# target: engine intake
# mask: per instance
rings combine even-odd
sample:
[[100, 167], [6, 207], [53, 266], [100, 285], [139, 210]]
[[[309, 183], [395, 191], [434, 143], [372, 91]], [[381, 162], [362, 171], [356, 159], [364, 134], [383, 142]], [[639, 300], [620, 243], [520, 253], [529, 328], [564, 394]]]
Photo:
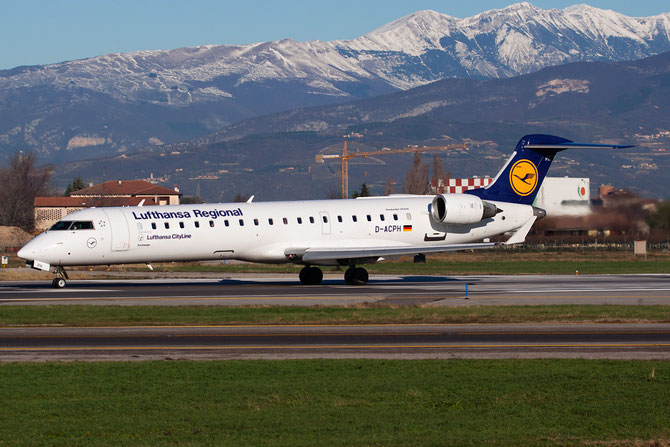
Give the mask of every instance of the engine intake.
[[440, 194], [433, 199], [431, 207], [431, 216], [435, 221], [448, 224], [467, 224], [476, 223], [486, 218], [494, 217], [500, 211], [495, 205], [482, 200], [478, 197], [467, 194]]

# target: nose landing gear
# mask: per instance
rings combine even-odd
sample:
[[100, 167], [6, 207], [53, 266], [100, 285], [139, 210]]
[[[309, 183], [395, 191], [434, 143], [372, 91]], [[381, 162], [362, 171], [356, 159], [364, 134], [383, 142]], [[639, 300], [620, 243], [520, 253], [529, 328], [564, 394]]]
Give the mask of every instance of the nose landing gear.
[[57, 276], [52, 282], [52, 287], [58, 289], [65, 288], [67, 284], [66, 280], [70, 279], [69, 278], [65, 269], [61, 266], [55, 266], [53, 268]]

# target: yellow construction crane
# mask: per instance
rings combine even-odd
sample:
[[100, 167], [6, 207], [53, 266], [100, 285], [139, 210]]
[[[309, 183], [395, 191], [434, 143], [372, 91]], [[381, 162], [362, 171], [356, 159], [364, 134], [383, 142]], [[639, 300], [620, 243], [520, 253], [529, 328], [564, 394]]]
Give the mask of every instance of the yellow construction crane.
[[348, 198], [349, 183], [348, 164], [349, 160], [356, 157], [362, 157], [367, 158], [373, 156], [392, 154], [415, 153], [419, 152], [438, 151], [456, 149], [467, 149], [466, 145], [462, 144], [439, 146], [430, 146], [414, 147], [410, 146], [400, 149], [386, 149], [363, 152], [348, 152], [347, 147], [347, 141], [345, 140], [342, 154], [316, 154], [316, 163], [325, 163], [325, 159], [341, 159], [342, 171], [342, 198]]

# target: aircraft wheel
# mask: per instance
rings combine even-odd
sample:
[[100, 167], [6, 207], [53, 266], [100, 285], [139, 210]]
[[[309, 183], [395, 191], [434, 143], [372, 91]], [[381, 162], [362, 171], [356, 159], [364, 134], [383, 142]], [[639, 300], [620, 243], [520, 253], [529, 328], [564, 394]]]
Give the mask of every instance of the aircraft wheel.
[[350, 285], [354, 285], [352, 281], [352, 273], [354, 269], [355, 268], [349, 268], [345, 271], [344, 276], [344, 280], [346, 284]]
[[66, 280], [63, 278], [54, 278], [54, 279], [52, 282], [52, 287], [55, 288], [60, 289], [65, 288], [66, 284]]
[[311, 267], [307, 266], [300, 270], [299, 277], [301, 283], [307, 285], [317, 285], [321, 283], [323, 278], [323, 274], [320, 268], [316, 267]]
[[346, 284], [351, 285], [364, 285], [368, 283], [369, 277], [367, 270], [363, 268], [353, 268], [353, 267], [346, 270], [344, 277]]

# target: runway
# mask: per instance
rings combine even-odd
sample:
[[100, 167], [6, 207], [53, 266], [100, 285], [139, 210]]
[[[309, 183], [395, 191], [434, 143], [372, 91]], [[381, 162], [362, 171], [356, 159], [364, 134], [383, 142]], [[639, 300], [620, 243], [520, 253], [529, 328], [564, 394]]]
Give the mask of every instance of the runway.
[[320, 358], [509, 358], [559, 357], [670, 359], [670, 324], [507, 324], [477, 325], [410, 324], [406, 325], [360, 325], [212, 326], [57, 328], [0, 328], [0, 361], [183, 359]]
[[107, 305], [215, 305], [228, 306], [251, 305], [296, 305], [300, 306], [321, 305], [348, 305], [364, 303], [403, 305], [467, 306], [473, 305], [608, 304], [647, 305], [670, 304], [670, 274], [657, 275], [515, 275], [475, 276], [391, 276], [373, 275], [366, 286], [347, 286], [340, 276], [327, 276], [320, 286], [302, 286], [293, 275], [275, 275], [271, 276], [241, 275], [212, 279], [96, 280], [70, 281], [66, 289], [52, 289], [49, 281], [17, 282], [0, 282], [0, 305], [45, 305], [68, 304]]

